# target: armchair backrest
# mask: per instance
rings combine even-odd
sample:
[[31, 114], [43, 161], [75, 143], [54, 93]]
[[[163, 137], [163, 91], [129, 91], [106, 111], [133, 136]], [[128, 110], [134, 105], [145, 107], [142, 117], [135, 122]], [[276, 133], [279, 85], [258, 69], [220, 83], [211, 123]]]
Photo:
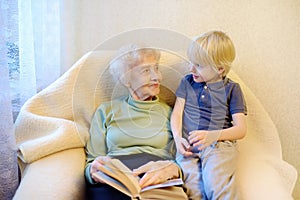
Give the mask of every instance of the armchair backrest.
[[[109, 71], [109, 63], [114, 56], [115, 55], [113, 51], [94, 51], [89, 53], [84, 61], [80, 63], [80, 70], [74, 84], [73, 97], [73, 103], [74, 114], [78, 119], [87, 114], [86, 122], [89, 123], [94, 112], [101, 102], [106, 102], [124, 95], [128, 94], [128, 90], [121, 84], [113, 79]], [[160, 68], [163, 78], [161, 84], [161, 91], [159, 95], [160, 99], [164, 101], [171, 106], [174, 106], [175, 96], [175, 92], [180, 81], [186, 72], [188, 62], [183, 58], [173, 53], [166, 52], [162, 52], [160, 63]]]
[[[102, 102], [111, 100], [127, 93], [127, 89], [113, 80], [108, 68], [111, 60], [115, 55], [115, 51], [92, 51], [85, 55], [67, 72], [55, 82], [28, 101], [24, 106], [16, 122], [16, 136], [22, 158], [27, 162], [33, 161], [43, 156], [65, 149], [84, 146], [89, 136], [89, 128], [91, 120], [96, 109]], [[249, 110], [247, 119], [248, 123], [248, 133], [247, 137], [254, 138], [260, 143], [262, 147], [270, 150], [270, 154], [276, 154], [281, 157], [281, 152], [280, 143], [277, 131], [272, 121], [258, 100], [250, 90], [232, 70], [228, 76], [239, 82], [245, 95], [247, 105]], [[182, 77], [186, 74], [188, 69], [186, 60], [178, 54], [170, 52], [162, 52], [160, 66], [163, 77], [161, 89], [160, 98], [171, 106], [174, 104], [175, 96], [174, 94]]]

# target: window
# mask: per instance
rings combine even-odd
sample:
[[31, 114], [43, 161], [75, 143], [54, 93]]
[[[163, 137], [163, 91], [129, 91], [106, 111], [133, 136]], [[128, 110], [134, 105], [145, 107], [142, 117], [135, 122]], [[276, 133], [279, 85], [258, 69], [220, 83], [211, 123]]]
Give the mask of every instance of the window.
[[2, 14], [1, 24], [2, 23], [1, 35], [4, 35], [3, 40], [4, 48], [0, 50], [0, 55], [4, 64], [8, 67], [9, 75], [10, 94], [12, 105], [13, 118], [15, 120], [21, 107], [25, 101], [33, 95], [49, 85], [60, 76], [60, 14], [59, 12], [60, 0], [53, 0], [49, 1], [45, 0], [34, 1], [28, 0], [24, 1], [12, 0], [4, 0], [0, 2], [0, 10]]

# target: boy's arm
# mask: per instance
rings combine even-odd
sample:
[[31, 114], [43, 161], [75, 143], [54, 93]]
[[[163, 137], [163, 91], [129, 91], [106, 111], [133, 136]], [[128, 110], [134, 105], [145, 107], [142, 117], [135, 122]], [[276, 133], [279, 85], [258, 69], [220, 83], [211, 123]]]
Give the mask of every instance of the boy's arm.
[[174, 139], [178, 137], [182, 138], [182, 119], [185, 102], [185, 99], [178, 97], [177, 96], [176, 101], [172, 112], [171, 119], [171, 126], [172, 132]]
[[221, 130], [220, 136], [218, 140], [236, 140], [244, 138], [246, 134], [247, 130], [246, 121], [246, 117], [244, 113], [236, 113], [232, 115], [233, 122], [233, 126], [229, 128]]
[[233, 121], [233, 126], [229, 128], [226, 129], [209, 131], [205, 130], [197, 130], [190, 132], [189, 141], [194, 147], [198, 146], [198, 150], [201, 150], [213, 143], [213, 142], [225, 140], [235, 140], [242, 139], [246, 134], [247, 127], [246, 126], [246, 118], [244, 113], [237, 113], [232, 115]]
[[185, 103], [185, 99], [183, 98], [177, 97], [176, 100], [171, 117], [171, 127], [174, 140], [176, 145], [177, 151], [185, 156], [191, 156], [192, 154], [193, 153], [189, 151], [190, 145], [183, 137], [182, 139], [182, 120]]

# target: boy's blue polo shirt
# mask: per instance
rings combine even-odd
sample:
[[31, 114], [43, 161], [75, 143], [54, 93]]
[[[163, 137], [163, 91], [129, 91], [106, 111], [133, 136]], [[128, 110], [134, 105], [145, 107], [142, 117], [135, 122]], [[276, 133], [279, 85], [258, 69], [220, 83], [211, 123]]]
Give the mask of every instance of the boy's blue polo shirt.
[[242, 91], [238, 83], [234, 82], [226, 77], [221, 81], [213, 83], [208, 83], [203, 82], [199, 83], [195, 82], [191, 74], [189, 74], [182, 79], [180, 84], [176, 92], [176, 96], [180, 97], [185, 99], [185, 106], [183, 114], [183, 136], [186, 137], [190, 131], [197, 130], [218, 130], [228, 128], [233, 126], [232, 121], [232, 115], [236, 113], [242, 113], [247, 114], [247, 110], [245, 101], [243, 95]]

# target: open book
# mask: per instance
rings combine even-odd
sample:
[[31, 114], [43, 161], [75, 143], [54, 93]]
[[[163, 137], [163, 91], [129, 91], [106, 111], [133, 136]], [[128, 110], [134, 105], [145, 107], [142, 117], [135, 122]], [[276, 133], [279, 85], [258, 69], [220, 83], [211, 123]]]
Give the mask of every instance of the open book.
[[[118, 159], [113, 158], [109, 161], [105, 163], [107, 164], [101, 166], [100, 171], [93, 174], [95, 176], [107, 184], [108, 184], [134, 199], [142, 199], [144, 192], [146, 195], [146, 191], [152, 190], [156, 188], [163, 188], [167, 191], [156, 190], [159, 192], [165, 193], [169, 190], [173, 195], [176, 189], [177, 188], [171, 189], [166, 187], [178, 185], [182, 185], [183, 183], [182, 179], [178, 178], [179, 179], [172, 179], [160, 184], [148, 186], [149, 187], [141, 188], [139, 185], [139, 176], [134, 176], [132, 171], [124, 164]], [[153, 195], [160, 195], [158, 194], [152, 194]], [[147, 192], [150, 194], [152, 193]]]

